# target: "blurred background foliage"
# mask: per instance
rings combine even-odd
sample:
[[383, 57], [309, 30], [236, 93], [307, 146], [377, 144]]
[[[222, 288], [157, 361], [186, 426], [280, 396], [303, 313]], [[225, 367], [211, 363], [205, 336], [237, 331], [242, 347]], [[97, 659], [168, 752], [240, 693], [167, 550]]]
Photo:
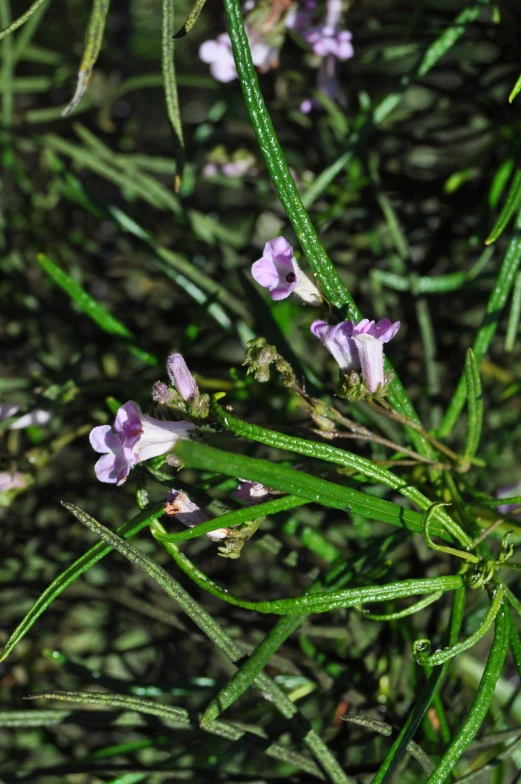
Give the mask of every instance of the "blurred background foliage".
[[[30, 476], [29, 488], [1, 496], [0, 643], [5, 640], [44, 588], [94, 541], [59, 505], [70, 500], [112, 528], [136, 514], [134, 479], [121, 489], [96, 482], [87, 432], [110, 419], [107, 396], [140, 401], [145, 411], [152, 382], [165, 378], [164, 359], [173, 348], [182, 351], [204, 392], [223, 388], [235, 409], [252, 421], [306, 433], [304, 416], [274, 381], [260, 388], [242, 369], [245, 340], [257, 334], [303, 358], [315, 380], [331, 392], [332, 364], [306, 334], [313, 315], [293, 300], [273, 304], [252, 284], [248, 270], [267, 240], [282, 233], [298, 247], [269, 179], [246, 112], [238, 82], [217, 84], [197, 55], [199, 43], [225, 30], [221, 6], [210, 0], [194, 30], [175, 44], [177, 79], [186, 148], [186, 164], [179, 193], [174, 193], [175, 157], [162, 88], [160, 56], [161, 18], [158, 0], [112, 0], [103, 45], [87, 94], [71, 117], [60, 116], [73, 94], [90, 7], [85, 0], [57, 0], [46, 4], [28, 24], [1, 41], [0, 400], [28, 411], [36, 407], [53, 412], [49, 425], [2, 431], [0, 469]], [[428, 76], [405, 90], [399, 107], [362, 137], [350, 161], [312, 204], [311, 213], [325, 247], [364, 314], [401, 320], [402, 326], [391, 356], [427, 427], [436, 427], [462, 370], [464, 354], [480, 324], [512, 227], [487, 251], [483, 244], [503, 203], [509, 179], [519, 163], [519, 102], [507, 100], [520, 71], [521, 6], [514, 0], [488, 5]], [[43, 688], [84, 689], [98, 683], [120, 693], [158, 695], [192, 711], [201, 710], [233, 669], [157, 588], [119, 556], [109, 556], [90, 570], [55, 602], [0, 669], [0, 699], [3, 709], [28, 709], [21, 696]], [[434, 634], [446, 627], [448, 608], [440, 603], [413, 618], [387, 624], [367, 622], [351, 610], [313, 616], [271, 661], [269, 671], [294, 699], [352, 773], [369, 782], [389, 743], [368, 729], [348, 727], [337, 718], [348, 710], [371, 714], [399, 726], [415, 694], [419, 670], [409, 651], [420, 627]], [[355, 57], [339, 66], [343, 102], [305, 116], [298, 109], [315, 81], [315, 63], [295, 35], [288, 34], [278, 67], [259, 80], [289, 164], [303, 195], [319, 174], [339, 157], [378, 104], [413, 69], [422, 53], [467, 5], [457, 0], [354, 0], [345, 21], [353, 36]], [[123, 727], [108, 713], [103, 727], [84, 710], [73, 723], [0, 732], [0, 764], [5, 782], [259, 781], [285, 780], [291, 769], [276, 761], [264, 762], [240, 742], [232, 744], [196, 729], [174, 732], [159, 721], [129, 715]], [[237, 593], [264, 598], [298, 594], [322, 565], [328, 547], [352, 560], [388, 528], [361, 519], [347, 520], [333, 511], [306, 507], [267, 521], [237, 561], [221, 559], [205, 536], [186, 548], [202, 570]], [[486, 415], [478, 487], [488, 492], [519, 479], [520, 347], [505, 351], [506, 314], [482, 369]], [[466, 714], [482, 668], [479, 646], [457, 661], [442, 695], [451, 732]], [[262, 639], [273, 620], [224, 605], [179, 576], [247, 652]], [[108, 335], [57, 286], [36, 258], [44, 253], [131, 332]], [[394, 543], [392, 565], [394, 578], [439, 574], [444, 562], [415, 539], [404, 537]], [[265, 728], [271, 738], [288, 737], [288, 725], [251, 690], [230, 710], [230, 717]], [[497, 730], [519, 725], [518, 680], [505, 681], [491, 714]], [[238, 178], [203, 171], [221, 145], [227, 155], [251, 156], [251, 170]], [[444, 746], [438, 715], [430, 713], [417, 738], [434, 757]], [[515, 781], [521, 758], [513, 760], [472, 781]], [[2, 27], [25, 10], [25, 3], [0, 0]], [[169, 568], [168, 556], [156, 542], [142, 535], [139, 546]], [[484, 605], [477, 594], [464, 631], [471, 634], [483, 617]], [[355, 451], [387, 460], [388, 451], [359, 442]], [[412, 763], [399, 781], [418, 782], [419, 769]], [[151, 499], [163, 500], [165, 487], [150, 483]], [[181, 1], [175, 13], [180, 26], [190, 7]], [[268, 448], [248, 445], [248, 453], [270, 457]], [[219, 501], [233, 487], [229, 483], [212, 492]], [[359, 419], [370, 424], [370, 413], [360, 405]], [[375, 574], [384, 574], [391, 566], [383, 559]], [[453, 275], [440, 292], [436, 279]]]

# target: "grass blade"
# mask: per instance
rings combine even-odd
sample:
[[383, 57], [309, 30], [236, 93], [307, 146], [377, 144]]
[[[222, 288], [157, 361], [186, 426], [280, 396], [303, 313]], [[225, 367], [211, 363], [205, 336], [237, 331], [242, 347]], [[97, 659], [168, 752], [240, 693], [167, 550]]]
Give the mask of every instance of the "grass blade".
[[9, 24], [4, 29], [0, 30], [0, 39], [1, 39], [13, 32], [30, 19], [46, 2], [50, 2], [50, 0], [35, 0], [26, 12]]

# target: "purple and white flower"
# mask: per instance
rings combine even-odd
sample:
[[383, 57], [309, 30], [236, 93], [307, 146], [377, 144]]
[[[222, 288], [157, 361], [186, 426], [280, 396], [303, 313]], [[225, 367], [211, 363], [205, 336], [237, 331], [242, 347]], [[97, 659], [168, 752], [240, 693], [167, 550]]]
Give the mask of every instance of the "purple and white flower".
[[[231, 40], [228, 33], [222, 33], [217, 38], [203, 42], [199, 49], [199, 56], [202, 61], [210, 65], [210, 70], [213, 77], [218, 81], [226, 83], [238, 78], [234, 60]], [[279, 52], [277, 48], [272, 46], [255, 30], [246, 27], [251, 54], [254, 65], [263, 73], [277, 66], [279, 61]]]
[[178, 353], [174, 353], [167, 358], [167, 371], [170, 378], [177, 391], [184, 401], [188, 403], [194, 398], [199, 396], [199, 388], [186, 363], [182, 355]]
[[[164, 507], [165, 513], [169, 516], [174, 517], [186, 526], [191, 528], [212, 519], [210, 515], [190, 500], [187, 495], [172, 488], [167, 497], [167, 501]], [[207, 536], [214, 541], [219, 541], [225, 539], [228, 535], [230, 531], [226, 528], [221, 528], [207, 533]]]
[[137, 463], [168, 453], [180, 438], [189, 438], [195, 427], [192, 423], [185, 421], [175, 422], [159, 420], [143, 414], [139, 406], [134, 401], [127, 401], [117, 412], [114, 425], [114, 432], [109, 425], [94, 427], [90, 434], [90, 442], [94, 450], [103, 455], [95, 465], [96, 476], [101, 482], [123, 484], [131, 468]]
[[383, 357], [383, 344], [389, 342], [396, 334], [400, 326], [400, 322], [391, 323], [389, 319], [385, 318], [376, 323], [365, 318], [357, 324], [352, 320], [332, 326], [323, 321], [315, 321], [310, 328], [312, 332], [332, 354], [345, 374], [361, 368], [364, 384], [368, 392], [372, 394], [376, 392], [385, 385]]
[[352, 57], [354, 53], [352, 42], [352, 34], [347, 30], [338, 30], [341, 21], [342, 13], [342, 0], [328, 0], [326, 8], [326, 14], [323, 23], [311, 28], [303, 33], [303, 37], [310, 45], [314, 54], [323, 57], [331, 55], [340, 60], [346, 60]]
[[293, 254], [293, 248], [283, 237], [279, 236], [265, 244], [262, 258], [255, 262], [252, 266], [252, 274], [257, 283], [269, 290], [271, 298], [276, 301], [287, 298], [293, 292], [301, 298], [303, 302], [317, 307], [323, 300], [317, 288], [312, 282], [301, 270]]

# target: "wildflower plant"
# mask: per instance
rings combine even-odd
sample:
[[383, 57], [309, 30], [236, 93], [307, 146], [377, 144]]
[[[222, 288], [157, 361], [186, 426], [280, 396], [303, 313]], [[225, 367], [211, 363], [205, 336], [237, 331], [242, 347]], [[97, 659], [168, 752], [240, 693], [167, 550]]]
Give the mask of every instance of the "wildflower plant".
[[[192, 232], [198, 237], [191, 261], [140, 224], [139, 210], [111, 203], [102, 217], [123, 232], [122, 250], [140, 242], [167, 278], [180, 288], [178, 342], [166, 343], [162, 329], [151, 353], [155, 324], [145, 323], [138, 312], [146, 287], [127, 287], [137, 316], [132, 331], [97, 298], [44, 252], [38, 267], [135, 366], [122, 383], [110, 352], [102, 355], [107, 379], [81, 388], [54, 373], [52, 353], [36, 376], [34, 399], [0, 404], [10, 457], [23, 437], [32, 442], [24, 454], [0, 467], [0, 493], [13, 508], [73, 440], [82, 443], [81, 481], [91, 492], [80, 505], [65, 485], [58, 488], [66, 516], [59, 518], [82, 554], [63, 568], [64, 554], [54, 559], [52, 579], [27, 610], [13, 603], [18, 622], [6, 637], [0, 667], [23, 656], [31, 637], [70, 589], [86, 601], [114, 602], [169, 630], [158, 645], [121, 636], [101, 666], [98, 637], [67, 640], [72, 655], [53, 649], [43, 655], [67, 674], [54, 689], [55, 670], [36, 667], [22, 683], [28, 698], [98, 707], [94, 712], [12, 706], [0, 714], [3, 727], [54, 728], [64, 722], [114, 722], [119, 734], [132, 727], [130, 739], [81, 756], [82, 772], [114, 782], [155, 780], [156, 774], [191, 780], [327, 781], [340, 784], [478, 781], [478, 774], [503, 783], [521, 767], [515, 747], [520, 722], [509, 677], [521, 678], [519, 571], [519, 480], [492, 489], [486, 471], [501, 449], [484, 413], [491, 401], [502, 405], [520, 392], [518, 377], [512, 374], [501, 396], [489, 389], [499, 369], [487, 356], [507, 300], [513, 299], [506, 340], [511, 349], [518, 339], [521, 292], [521, 179], [512, 162], [510, 190], [486, 241], [490, 246], [513, 229], [501, 262], [479, 283], [487, 293], [486, 313], [458, 356], [458, 378], [437, 382], [433, 331], [425, 294], [470, 289], [490, 255], [469, 270], [422, 276], [406, 269], [415, 256], [380, 183], [371, 152], [361, 152], [367, 136], [400, 104], [405, 89], [428, 74], [482, 14], [485, 2], [465, 6], [395, 90], [357, 122], [342, 151], [300, 194], [268, 111], [259, 78], [277, 68], [288, 29], [336, 80], [338, 64], [356, 58], [342, 3], [259, 5], [243, 10], [238, 0], [223, 0], [228, 33], [216, 31], [197, 50], [224, 91], [237, 79], [272, 187], [283, 209], [276, 221], [266, 208], [254, 231], [249, 223], [241, 246], [214, 217], [187, 206], [195, 167], [186, 160], [173, 59], [173, 40], [191, 32], [203, 7], [197, 2], [181, 30], [176, 30], [171, 2], [162, 2], [162, 80], [176, 154], [171, 193], [120, 153], [117, 181], [124, 195], [145, 183], [151, 206], [175, 216], [177, 242]], [[328, 254], [328, 227], [350, 202], [343, 192], [331, 213], [310, 207], [333, 196], [335, 176], [344, 171], [368, 179], [386, 218], [394, 246], [391, 272], [374, 265], [358, 291], [363, 313], [346, 285], [350, 275]], [[85, 102], [102, 39], [109, 4], [95, 0], [76, 89], [66, 115]], [[64, 175], [55, 151], [73, 155], [70, 141], [49, 137], [50, 162], [63, 179], [47, 197], [65, 195], [97, 217], [101, 210], [76, 181]], [[424, 400], [408, 376], [417, 350], [429, 355]], [[114, 552], [128, 561], [112, 596], [100, 587]], [[44, 440], [63, 409], [79, 416], [75, 431]], [[397, 303], [400, 291], [414, 302], [422, 336], [419, 342]], [[12, 23], [2, 0], [3, 38], [39, 13], [41, 1]], [[149, 683], [164, 658], [177, 678]], [[70, 768], [58, 762], [35, 775], [68, 776]], [[88, 153], [103, 144], [85, 128], [80, 131]], [[103, 764], [146, 748], [138, 763]], [[212, 279], [205, 269], [220, 252], [226, 261]], [[39, 518], [54, 533], [59, 506], [53, 499], [54, 516]], [[178, 742], [176, 732], [190, 731], [190, 749]], [[363, 296], [374, 280], [382, 296]], [[105, 151], [99, 177], [113, 164]], [[162, 731], [140, 719], [141, 714], [154, 717]], [[121, 653], [115, 673], [103, 669]], [[197, 249], [205, 241], [210, 249], [203, 260]], [[98, 396], [96, 408], [84, 404], [89, 395]], [[13, 51], [4, 48], [6, 74]], [[98, 540], [86, 552], [87, 532]], [[93, 162], [83, 149], [77, 163]], [[87, 572], [83, 595], [76, 581]], [[164, 292], [149, 284], [159, 302]], [[222, 357], [234, 358], [225, 372]]]

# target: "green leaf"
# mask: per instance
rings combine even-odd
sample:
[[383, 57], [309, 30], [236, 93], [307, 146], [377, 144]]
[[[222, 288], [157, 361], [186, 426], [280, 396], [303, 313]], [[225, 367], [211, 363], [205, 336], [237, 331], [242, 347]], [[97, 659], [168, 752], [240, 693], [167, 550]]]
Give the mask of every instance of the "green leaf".
[[[149, 557], [105, 527], [89, 515], [71, 503], [61, 503], [83, 524], [155, 581], [168, 596], [178, 603], [195, 624], [218, 646], [233, 663], [239, 661], [243, 655], [241, 649], [219, 624], [214, 617], [198, 604], [179, 583]], [[326, 745], [300, 713], [298, 709], [272, 679], [264, 673], [260, 673], [254, 683], [263, 696], [270, 700], [286, 719], [298, 718], [295, 728], [303, 737], [303, 741], [320, 762], [322, 767], [328, 774], [334, 784], [353, 784], [352, 780], [346, 775]]]
[[101, 48], [105, 26], [110, 4], [110, 0], [93, 0], [93, 4], [86, 35], [86, 43], [78, 74], [78, 80], [75, 94], [63, 112], [61, 116], [67, 116], [78, 106], [86, 91], [96, 62]]
[[[0, 656], [0, 661], [4, 660], [27, 633], [39, 617], [62, 592], [81, 575], [109, 553], [112, 548], [100, 542], [93, 547], [59, 575], [41, 595], [8, 640]], [[164, 513], [163, 504], [157, 504], [148, 509], [141, 512], [131, 520], [115, 529], [125, 538], [132, 537]]]
[[[492, 341], [497, 329], [502, 311], [506, 305], [521, 263], [521, 211], [514, 226], [514, 231], [489, 298], [482, 324], [477, 333], [473, 347], [475, 358], [478, 365], [482, 362]], [[438, 432], [438, 437], [445, 438], [450, 434], [458, 419], [465, 403], [466, 395], [466, 384], [465, 375], [462, 374]]]
[[465, 459], [472, 459], [476, 454], [479, 444], [481, 435], [483, 418], [483, 403], [482, 390], [479, 369], [474, 353], [472, 349], [468, 349], [466, 357], [465, 368], [465, 374], [467, 393], [467, 405], [468, 409], [467, 426], [467, 432], [464, 453]]
[[510, 103], [512, 103], [521, 90], [521, 75], [520, 75], [514, 86], [514, 87], [511, 92], [508, 99]]
[[179, 192], [184, 164], [184, 143], [174, 61], [174, 0], [162, 0], [162, 69], [164, 90], [168, 117], [175, 141], [175, 148], [177, 167], [174, 191]]
[[175, 39], [179, 39], [185, 36], [193, 27], [197, 21], [204, 7], [206, 0], [195, 0], [195, 1], [187, 17], [185, 22], [179, 31], [174, 36]]
[[13, 32], [30, 19], [45, 3], [51, 0], [35, 0], [28, 10], [6, 27], [0, 31], [0, 39]]
[[521, 205], [521, 170], [517, 169], [514, 175], [513, 180], [506, 198], [505, 203], [494, 225], [485, 241], [485, 245], [490, 245], [498, 239], [506, 228], [514, 214]]
[[[214, 397], [211, 406], [212, 412], [226, 429], [230, 430], [236, 434], [276, 448], [281, 449], [337, 464], [366, 475], [374, 481], [396, 490], [426, 511], [433, 503], [416, 488], [408, 484], [390, 471], [377, 465], [369, 460], [335, 447], [290, 436], [246, 423], [233, 417], [222, 409]], [[472, 541], [442, 508], [434, 510], [434, 519], [441, 523], [463, 546], [469, 547]], [[366, 499], [371, 499], [371, 504], [375, 504], [376, 498], [341, 487], [342, 492], [357, 493], [353, 497], [361, 501], [360, 494]], [[273, 482], [278, 480], [275, 478], [264, 483], [277, 488]], [[375, 514], [374, 519], [390, 522]], [[306, 482], [317, 481], [314, 477], [307, 477]], [[368, 510], [358, 512], [369, 517]], [[282, 476], [281, 470], [277, 467], [274, 471]], [[298, 480], [292, 479], [293, 483], [298, 484]], [[295, 476], [294, 472], [287, 476]], [[447, 538], [446, 534], [442, 534], [443, 538]], [[338, 489], [338, 485], [331, 486]], [[241, 461], [249, 458], [240, 458]], [[243, 476], [238, 473], [234, 476]], [[301, 494], [295, 490], [296, 495]], [[180, 448], [185, 449], [184, 445]]]
[[[29, 700], [40, 699], [48, 699], [85, 705], [94, 705], [125, 710], [158, 717], [167, 723], [175, 726], [197, 728], [197, 724], [187, 710], [137, 698], [130, 696], [111, 693], [105, 694], [88, 692], [41, 691], [24, 698]], [[269, 757], [282, 761], [319, 779], [323, 779], [323, 775], [317, 766], [303, 755], [277, 743], [271, 743], [266, 735], [260, 736], [256, 733], [228, 722], [216, 721], [203, 728], [206, 732], [231, 741], [242, 740], [265, 753]]]
[[515, 279], [513, 291], [511, 308], [509, 316], [505, 341], [505, 351], [509, 352], [513, 351], [519, 330], [521, 318], [521, 273], [518, 273]]
[[[347, 514], [351, 512], [401, 528], [406, 528], [416, 533], [421, 533], [422, 515], [380, 498], [315, 477], [311, 475], [262, 460], [227, 452], [183, 439], [178, 442], [175, 451], [187, 466], [235, 477], [239, 476], [260, 482], [270, 487], [327, 507], [341, 510]], [[439, 525], [434, 524], [433, 529], [438, 536], [447, 539], [447, 532]]]
[[103, 331], [115, 336], [125, 339], [125, 345], [130, 352], [147, 364], [154, 366], [159, 364], [157, 357], [133, 344], [134, 336], [130, 330], [87, 293], [83, 287], [74, 280], [52, 260], [44, 254], [37, 254], [37, 261], [47, 274], [61, 287], [77, 306], [93, 320]]
[[479, 730], [488, 710], [493, 697], [497, 682], [501, 673], [508, 648], [509, 634], [509, 625], [507, 616], [504, 608], [501, 608], [496, 617], [495, 624], [494, 639], [475, 699], [460, 729], [434, 771], [425, 784], [444, 784], [449, 778], [459, 759]]

